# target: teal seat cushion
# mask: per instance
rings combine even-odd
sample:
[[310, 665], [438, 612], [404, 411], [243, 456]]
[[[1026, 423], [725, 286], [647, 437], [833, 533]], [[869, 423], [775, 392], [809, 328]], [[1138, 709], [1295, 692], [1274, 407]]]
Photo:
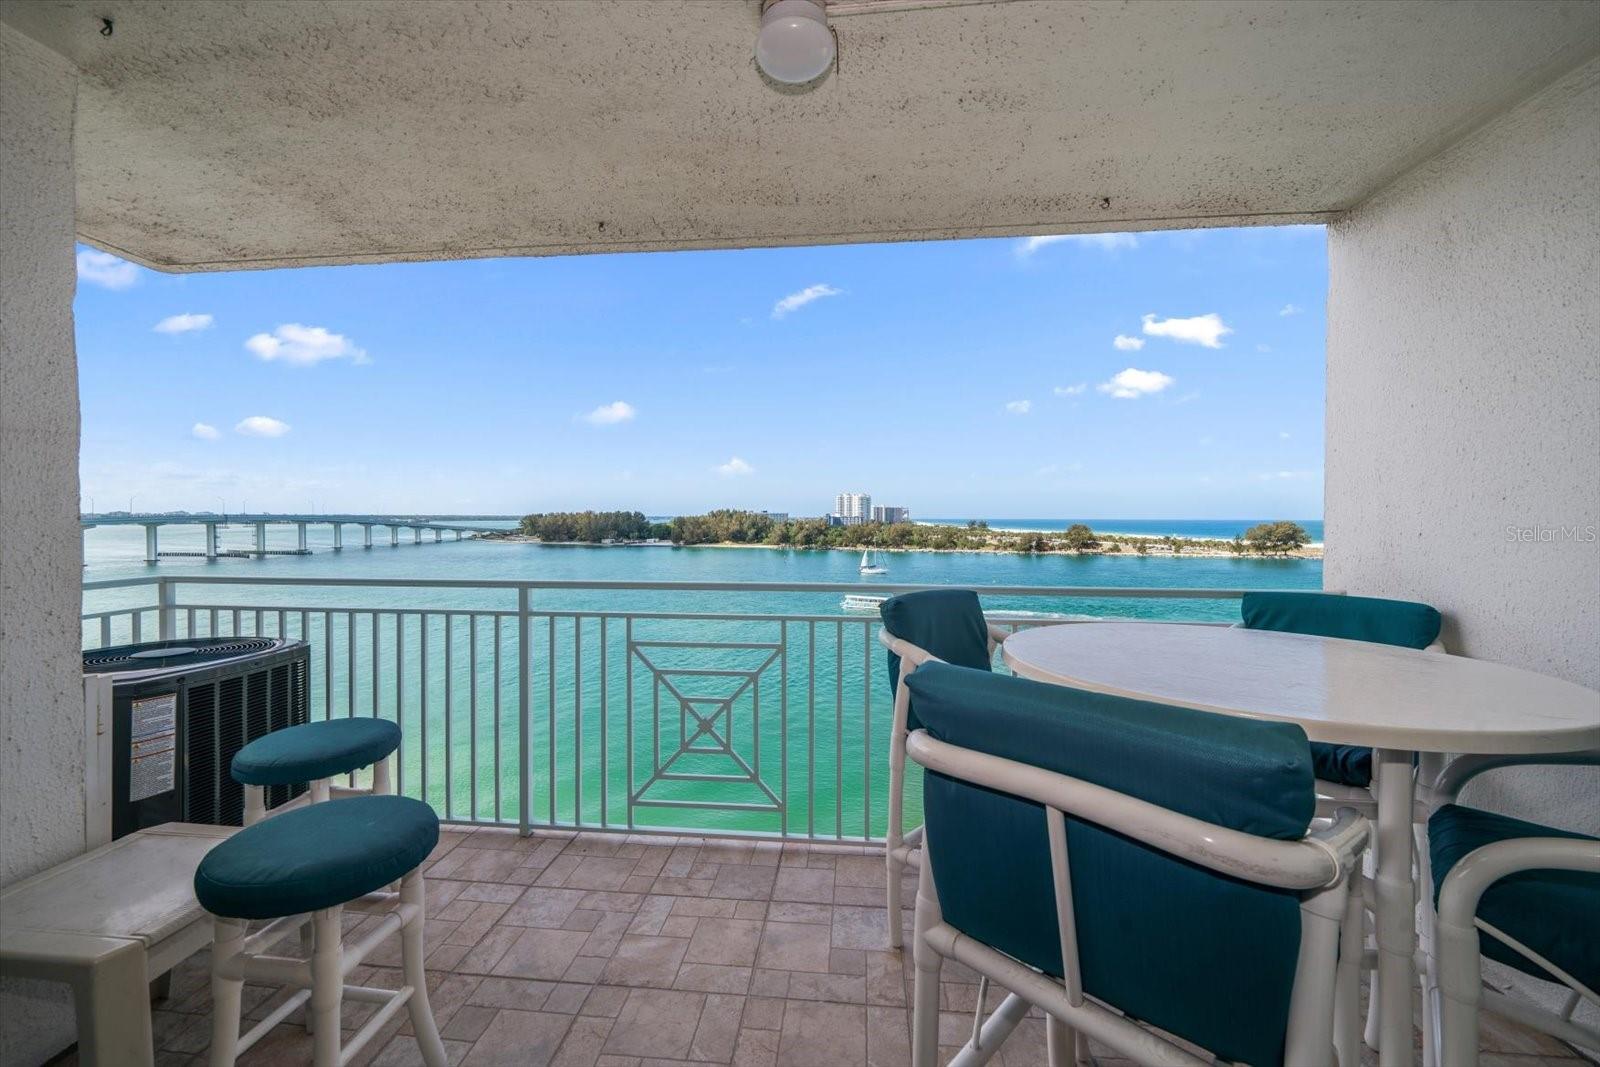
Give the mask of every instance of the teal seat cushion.
[[1248, 592], [1242, 597], [1241, 614], [1246, 628], [1339, 638], [1421, 649], [1433, 643], [1438, 637], [1442, 622], [1439, 611], [1426, 604], [1388, 599], [1307, 592]]
[[[1534, 870], [1515, 873], [1492, 884], [1481, 896], [1476, 917], [1521, 942], [1592, 989], [1600, 988], [1600, 873]], [[1445, 805], [1429, 821], [1429, 846], [1436, 901], [1438, 890], [1453, 867], [1471, 852], [1492, 842], [1541, 836], [1595, 841], [1588, 836], [1459, 805]], [[1479, 933], [1483, 955], [1537, 977], [1557, 981], [1552, 975], [1487, 933]]]
[[[890, 598], [880, 605], [880, 615], [887, 633], [918, 647], [949, 664], [987, 671], [992, 671], [992, 657], [989, 649], [987, 624], [975, 591], [958, 589], [935, 589], [904, 594]], [[891, 651], [886, 655], [891, 699], [898, 686], [901, 658]], [[908, 723], [908, 730], [918, 729], [913, 713]]]
[[[1067, 834], [1082, 977], [1087, 992], [1129, 1014], [1205, 1047], [1224, 1059], [1272, 1066], [1281, 1062], [1300, 939], [1299, 899], [1294, 892], [1264, 888], [1208, 871], [1080, 819], [1068, 818]], [[914, 711], [930, 735], [959, 746], [1064, 773], [1212, 823], [1273, 839], [1294, 840], [1304, 836], [1315, 809], [1314, 782], [1306, 736], [1298, 726], [1214, 715], [942, 664], [929, 664], [908, 677]], [[923, 777], [926, 845], [945, 920], [974, 938], [1051, 975], [1063, 974], [1044, 809], [1031, 802], [928, 771]]]
[[[1423, 649], [1437, 640], [1443, 620], [1437, 610], [1428, 605], [1414, 602], [1309, 592], [1249, 592], [1242, 597], [1241, 612], [1245, 628], [1305, 634]], [[1371, 748], [1315, 742], [1311, 746], [1316, 777], [1320, 780], [1361, 787], [1370, 785], [1372, 774]]]
[[397, 750], [402, 734], [398, 725], [386, 720], [370, 718], [347, 718], [326, 720], [289, 727], [266, 734], [241, 748], [232, 761], [231, 776], [241, 784], [262, 786], [304, 783], [350, 772], [373, 764]]
[[438, 842], [439, 822], [432, 808], [418, 800], [389, 794], [334, 800], [290, 810], [243, 829], [210, 851], [202, 860], [193, 879], [197, 899], [210, 914], [239, 919], [268, 919], [342, 905], [394, 882], [423, 863]]
[[1372, 778], [1372, 751], [1369, 747], [1319, 742], [1311, 742], [1310, 747], [1315, 776], [1319, 780], [1353, 786], [1364, 787], [1370, 785]]

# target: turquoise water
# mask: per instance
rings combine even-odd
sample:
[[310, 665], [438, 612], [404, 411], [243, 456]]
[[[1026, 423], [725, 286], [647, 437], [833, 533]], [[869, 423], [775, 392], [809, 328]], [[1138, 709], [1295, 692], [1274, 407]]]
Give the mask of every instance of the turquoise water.
[[[532, 824], [629, 826], [856, 838], [882, 835], [886, 809], [886, 758], [891, 702], [872, 612], [843, 612], [839, 593], [561, 589], [533, 591], [528, 642], [527, 814]], [[283, 633], [312, 643], [312, 716], [375, 715], [400, 721], [406, 737], [399, 769], [402, 792], [426, 798], [448, 819], [517, 823], [521, 807], [519, 634], [513, 590], [188, 585], [178, 587], [178, 634]], [[328, 528], [309, 528], [310, 555], [259, 560], [178, 558], [143, 564], [143, 530], [111, 527], [87, 531], [85, 580], [186, 576], [480, 581], [849, 583], [869, 592], [870, 582], [991, 587], [1321, 588], [1321, 561], [1117, 556], [1028, 556], [970, 553], [882, 553], [888, 574], [863, 580], [854, 553], [769, 549], [544, 546], [474, 541], [388, 545], [387, 530], [371, 551], [360, 547], [359, 528], [347, 528], [345, 550], [333, 553]], [[1023, 612], [1027, 618], [1098, 617], [1231, 621], [1238, 611], [1235, 601], [989, 595], [985, 610]], [[156, 634], [153, 587], [87, 591], [85, 612], [139, 608], [139, 637]], [[162, 530], [162, 551], [200, 551], [199, 528]], [[133, 614], [117, 614], [105, 626], [112, 643], [133, 639]], [[252, 547], [252, 528], [224, 530], [223, 548]], [[269, 528], [269, 548], [293, 547], [292, 527]], [[102, 642], [99, 620], [85, 623], [85, 643]], [[907, 818], [917, 817], [919, 789], [910, 789]]]

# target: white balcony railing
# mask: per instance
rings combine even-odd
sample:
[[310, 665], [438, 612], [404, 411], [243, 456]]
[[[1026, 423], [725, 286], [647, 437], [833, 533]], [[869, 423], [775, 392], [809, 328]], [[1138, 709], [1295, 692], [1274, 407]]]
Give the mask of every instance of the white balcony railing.
[[[399, 722], [405, 735], [395, 775], [398, 791], [427, 800], [448, 822], [533, 828], [583, 828], [850, 841], [881, 839], [887, 813], [887, 739], [892, 705], [875, 612], [843, 613], [843, 596], [885, 596], [921, 587], [900, 585], [416, 580], [204, 576], [143, 578], [85, 583], [84, 648], [156, 639], [246, 635], [304, 639], [311, 646], [311, 717], [376, 716]], [[981, 587], [990, 619], [1010, 629], [1112, 615], [1214, 623], [1235, 619], [1241, 590], [1187, 589]], [[908, 819], [920, 820], [920, 789], [907, 790]]]

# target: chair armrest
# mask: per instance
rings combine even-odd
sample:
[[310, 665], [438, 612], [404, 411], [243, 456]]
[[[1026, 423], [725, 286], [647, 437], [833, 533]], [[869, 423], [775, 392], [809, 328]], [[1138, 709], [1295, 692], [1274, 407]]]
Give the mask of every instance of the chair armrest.
[[1013, 633], [996, 624], [986, 623], [990, 656]]
[[1510, 766], [1600, 766], [1600, 749], [1561, 753], [1514, 755], [1462, 755], [1453, 760], [1440, 774], [1431, 790], [1433, 802], [1437, 804], [1453, 803], [1460, 791], [1470, 780], [1487, 771]]
[[951, 777], [1039, 803], [1141, 842], [1179, 859], [1258, 884], [1301, 890], [1325, 888], [1338, 884], [1358, 863], [1357, 857], [1370, 832], [1367, 820], [1351, 809], [1340, 810], [1332, 827], [1293, 841], [1264, 838], [1210, 823], [1062, 773], [939, 741], [922, 728], [907, 735], [907, 756], [923, 767]]
[[1562, 870], [1600, 873], [1600, 841], [1566, 838], [1529, 837], [1498, 841], [1478, 848], [1457, 862], [1444, 881], [1439, 893], [1438, 914], [1440, 924], [1465, 930], [1473, 927], [1478, 904], [1483, 893], [1495, 882], [1511, 874], [1528, 870]]
[[932, 661], [942, 661], [935, 656], [920, 647], [893, 636], [884, 628], [879, 628], [878, 643], [883, 647], [901, 658], [902, 662], [913, 667]]

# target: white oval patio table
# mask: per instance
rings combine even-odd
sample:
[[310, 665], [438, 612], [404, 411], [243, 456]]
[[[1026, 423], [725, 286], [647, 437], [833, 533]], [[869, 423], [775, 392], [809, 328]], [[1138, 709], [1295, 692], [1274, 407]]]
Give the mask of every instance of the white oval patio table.
[[1087, 623], [1039, 627], [1015, 633], [1003, 642], [1003, 660], [1015, 674], [1035, 680], [1230, 715], [1298, 723], [1312, 740], [1371, 747], [1378, 814], [1377, 928], [1379, 951], [1379, 1061], [1383, 1066], [1412, 1063], [1411, 1009], [1416, 941], [1412, 870], [1413, 756], [1418, 753], [1541, 754], [1600, 748], [1600, 693], [1567, 681], [1492, 662], [1365, 642], [1230, 627], [1149, 623]]

